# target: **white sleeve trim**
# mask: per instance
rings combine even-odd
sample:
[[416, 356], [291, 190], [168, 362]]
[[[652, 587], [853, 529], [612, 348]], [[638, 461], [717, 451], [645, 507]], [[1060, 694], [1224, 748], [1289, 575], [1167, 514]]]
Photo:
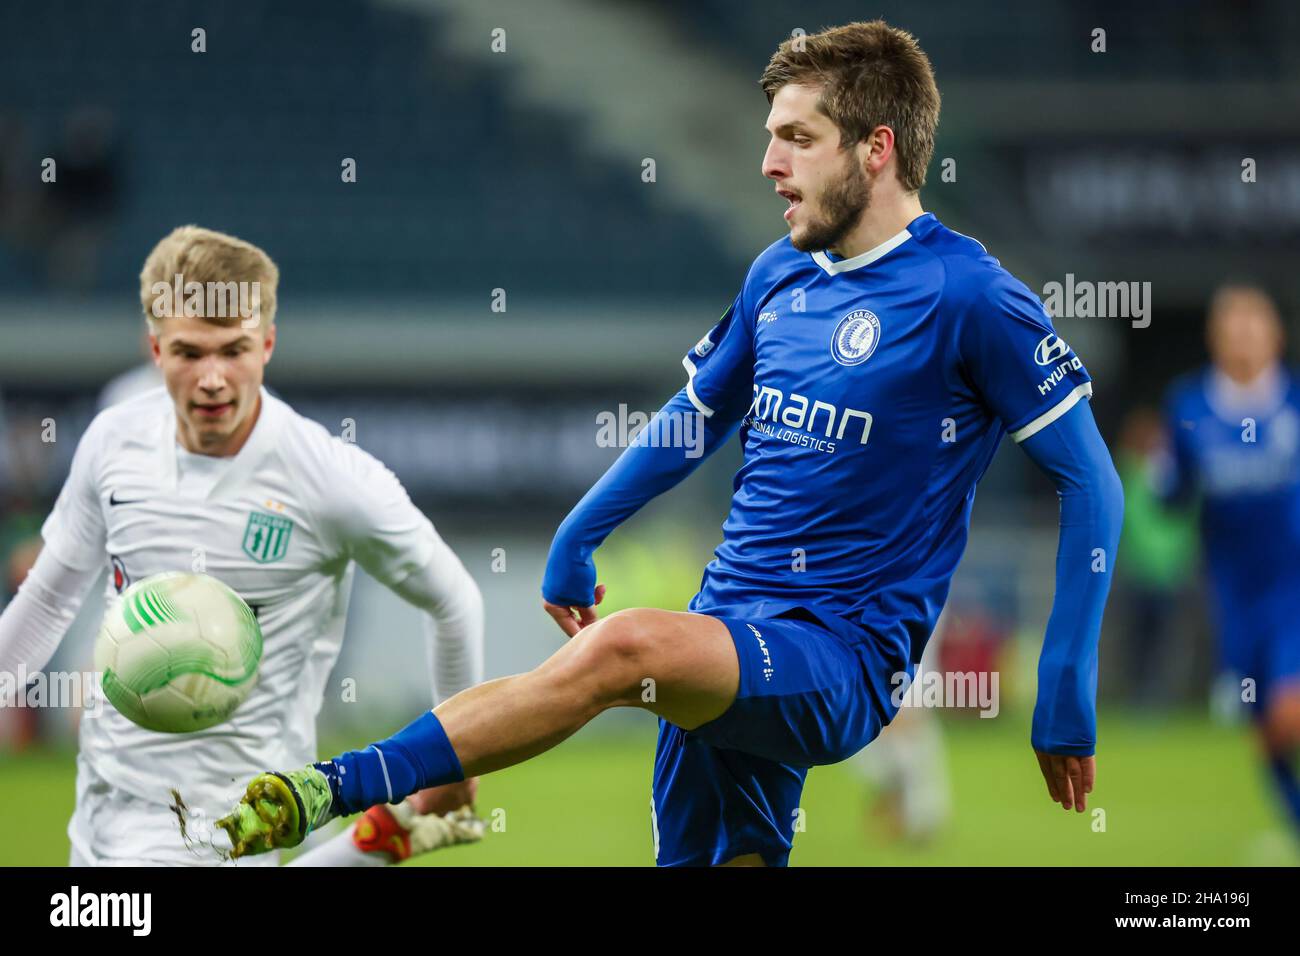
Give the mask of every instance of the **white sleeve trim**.
[[688, 373], [687, 394], [692, 403], [699, 412], [707, 418], [714, 414], [714, 410], [710, 408], [701, 401], [695, 391], [693, 385], [693, 380], [697, 370], [694, 365], [690, 362], [689, 357], [683, 357], [682, 363]]
[[1077, 404], [1080, 398], [1092, 396], [1092, 382], [1085, 382], [1078, 386], [1056, 405], [1021, 428], [1011, 433], [1012, 439], [1018, 443], [1022, 442], [1061, 417]]

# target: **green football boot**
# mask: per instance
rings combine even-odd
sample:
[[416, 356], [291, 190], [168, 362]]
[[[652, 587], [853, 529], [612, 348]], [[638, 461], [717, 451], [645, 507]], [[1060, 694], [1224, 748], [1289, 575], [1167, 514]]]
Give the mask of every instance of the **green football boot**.
[[232, 841], [231, 857], [258, 854], [299, 845], [309, 833], [332, 819], [332, 794], [326, 776], [315, 768], [309, 767], [284, 773], [270, 772], [260, 774], [250, 782], [243, 797], [230, 813], [216, 821], [216, 825], [226, 831]]

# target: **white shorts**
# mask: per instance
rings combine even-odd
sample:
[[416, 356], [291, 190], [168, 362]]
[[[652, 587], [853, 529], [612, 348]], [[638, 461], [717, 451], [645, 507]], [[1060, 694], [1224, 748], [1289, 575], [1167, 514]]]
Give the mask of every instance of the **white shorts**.
[[276, 852], [234, 860], [225, 860], [211, 845], [212, 821], [189, 819], [189, 847], [181, 835], [177, 814], [168, 805], [144, 800], [105, 782], [79, 755], [77, 763], [76, 804], [67, 832], [72, 845], [69, 866], [277, 866], [280, 854]]

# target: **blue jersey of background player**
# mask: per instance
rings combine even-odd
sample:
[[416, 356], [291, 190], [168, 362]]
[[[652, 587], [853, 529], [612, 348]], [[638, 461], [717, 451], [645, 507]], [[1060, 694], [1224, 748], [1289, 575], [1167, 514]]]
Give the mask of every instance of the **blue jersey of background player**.
[[[1085, 400], [1092, 386], [1079, 358], [1055, 334], [1039, 302], [974, 241], [948, 230], [921, 209], [918, 195], [932, 151], [940, 99], [928, 61], [911, 36], [878, 22], [850, 25], [781, 44], [761, 80], [771, 102], [763, 171], [786, 199], [790, 234], [758, 257], [732, 307], [685, 359], [689, 382], [577, 505], [555, 536], [542, 588], [547, 609], [573, 639], [534, 671], [467, 690], [387, 740], [292, 774], [258, 777], [226, 825], [239, 852], [275, 842], [286, 818], [318, 822], [429, 784], [492, 771], [542, 753], [610, 706], [639, 706], [661, 717], [652, 802], [656, 858], [660, 864], [783, 864], [788, 860], [807, 768], [845, 759], [869, 743], [892, 717], [891, 680], [919, 661], [965, 541], [974, 487], [1007, 431], [1053, 479], [1062, 499], [1056, 598], [1042, 654], [1032, 740], [1052, 799], [1082, 812], [1094, 775], [1096, 646], [1122, 515], [1120, 484]], [[615, 526], [699, 465], [698, 443], [682, 441], [687, 423], [699, 424], [707, 453], [743, 430], [744, 456], [723, 541], [688, 612], [633, 608], [599, 620], [594, 550]]]
[[1300, 827], [1300, 788], [1296, 781], [1295, 760], [1300, 743], [1300, 630], [1295, 605], [1300, 586], [1300, 382], [1282, 365], [1283, 331], [1275, 305], [1266, 293], [1251, 286], [1224, 286], [1213, 296], [1206, 337], [1212, 361], [1209, 367], [1173, 383], [1166, 409], [1171, 454], [1165, 494], [1174, 502], [1199, 498], [1201, 527], [1223, 668], [1242, 681], [1242, 695], [1259, 727], [1275, 779], [1294, 822]]

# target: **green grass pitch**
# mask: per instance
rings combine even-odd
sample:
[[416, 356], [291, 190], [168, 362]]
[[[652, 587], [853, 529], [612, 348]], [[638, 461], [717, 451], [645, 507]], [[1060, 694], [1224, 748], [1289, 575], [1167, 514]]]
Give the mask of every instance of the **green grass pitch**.
[[[943, 724], [953, 787], [954, 819], [939, 836], [921, 848], [891, 843], [867, 812], [867, 787], [853, 768], [843, 765], [812, 770], [803, 803], [805, 830], [797, 835], [792, 865], [1296, 865], [1300, 857], [1254, 755], [1254, 744], [1245, 728], [1218, 726], [1201, 717], [1185, 716], [1143, 721], [1103, 712], [1098, 783], [1089, 807], [1105, 810], [1103, 831], [1093, 814], [1068, 813], [1049, 801], [1028, 742], [1028, 719], [946, 719]], [[430, 855], [410, 865], [652, 865], [648, 799], [655, 724], [647, 717], [643, 729], [609, 734], [597, 723], [550, 754], [482, 779], [478, 810], [493, 826], [482, 843]], [[73, 803], [73, 755], [67, 751], [38, 750], [0, 757], [0, 819], [11, 821], [0, 844], [0, 865], [64, 865], [69, 854], [65, 828]], [[346, 749], [359, 740], [327, 741]]]

